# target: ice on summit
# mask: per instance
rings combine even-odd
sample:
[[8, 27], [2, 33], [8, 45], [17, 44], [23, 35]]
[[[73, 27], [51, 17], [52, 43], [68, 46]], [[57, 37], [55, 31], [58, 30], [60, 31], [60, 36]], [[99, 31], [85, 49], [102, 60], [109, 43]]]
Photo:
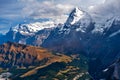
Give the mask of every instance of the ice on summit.
[[71, 14], [72, 17], [73, 15], [73, 20], [72, 18], [71, 24], [74, 24], [80, 20], [84, 15], [83, 11], [82, 11], [78, 8], [76, 7]]
[[87, 27], [89, 26], [92, 21], [91, 16], [86, 12], [76, 7], [77, 8], [74, 8], [72, 12], [70, 14], [65, 24], [65, 27], [63, 28], [67, 29], [72, 28], [77, 30], [75, 31], [78, 31], [85, 32]]
[[12, 31], [16, 32], [20, 32], [22, 34], [32, 34], [37, 32], [43, 29], [48, 28], [52, 28], [56, 26], [54, 22], [52, 21], [49, 21], [45, 22], [38, 22], [27, 24], [20, 24], [14, 27], [12, 27]]

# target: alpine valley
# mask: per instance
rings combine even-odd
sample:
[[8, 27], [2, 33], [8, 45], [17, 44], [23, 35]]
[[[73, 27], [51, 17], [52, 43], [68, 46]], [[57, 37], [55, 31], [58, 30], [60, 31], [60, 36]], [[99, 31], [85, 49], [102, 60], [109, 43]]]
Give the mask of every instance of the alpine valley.
[[[42, 22], [44, 23], [38, 22], [27, 24], [18, 24], [17, 26], [10, 28], [10, 30], [4, 35], [0, 35], [0, 65], [1, 69], [0, 70], [2, 77], [2, 78], [6, 77], [11, 80], [120, 80], [120, 15], [109, 16], [108, 18], [104, 18], [104, 22], [102, 17], [95, 17], [89, 13], [81, 9], [76, 7], [70, 13], [68, 18], [64, 24], [57, 24], [57, 26], [54, 22], [50, 21]], [[8, 78], [6, 72], [8, 72], [11, 74]]]

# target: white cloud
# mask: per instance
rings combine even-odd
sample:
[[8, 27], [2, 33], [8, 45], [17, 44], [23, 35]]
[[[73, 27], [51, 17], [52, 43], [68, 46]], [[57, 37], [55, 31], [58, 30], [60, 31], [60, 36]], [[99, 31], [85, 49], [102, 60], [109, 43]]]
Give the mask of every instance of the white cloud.
[[89, 10], [91, 11], [92, 10], [96, 7], [94, 6], [89, 6], [88, 9]]
[[[65, 1], [61, 0], [44, 0], [40, 1], [36, 0], [19, 0], [24, 6], [25, 7], [21, 10], [23, 11], [21, 12], [23, 17], [30, 17], [36, 19], [42, 18], [46, 18], [55, 19], [55, 17], [57, 22], [57, 20], [60, 21], [61, 19], [59, 18], [62, 18], [62, 21], [63, 23], [66, 19], [66, 14], [69, 14], [72, 9], [77, 6], [80, 7], [84, 8], [88, 7], [86, 8], [90, 7], [88, 8], [91, 9], [94, 7], [95, 4], [103, 3], [101, 2], [105, 0], [94, 1], [96, 0], [63, 0]], [[63, 19], [64, 17], [64, 21]]]
[[[9, 0], [8, 1], [4, 0], [0, 0], [0, 8], [1, 12], [0, 15], [2, 14], [7, 17], [11, 19], [15, 19], [17, 14], [18, 15], [20, 15], [17, 17], [20, 17], [24, 19], [24, 18], [29, 17], [37, 19], [38, 18], [49, 18], [49, 17], [51, 18], [57, 16], [55, 17], [59, 16], [62, 16], [69, 13], [73, 7], [80, 6], [78, 7], [86, 6], [84, 7], [93, 6], [95, 4], [100, 3], [101, 0], [97, 1], [93, 0], [13, 0], [9, 1]], [[13, 18], [9, 17], [12, 15]], [[0, 17], [2, 17], [1, 15]], [[13, 16], [14, 15], [16, 16]]]
[[65, 4], [55, 3], [54, 3], [50, 1], [44, 1], [40, 2], [36, 0], [32, 1], [34, 0], [27, 1], [23, 0], [20, 2], [24, 4], [24, 7], [21, 12], [23, 17], [31, 17], [35, 19], [44, 18], [56, 19], [55, 18], [58, 20], [59, 19], [60, 21], [60, 18], [66, 18], [66, 14], [68, 14], [71, 10], [71, 8], [72, 10], [74, 6], [69, 4], [63, 5]]
[[[74, 7], [78, 6], [84, 8], [84, 9], [90, 7], [88, 6], [93, 6], [100, 3], [105, 0], [0, 0], [0, 19], [4, 19], [9, 21], [7, 22], [13, 22], [10, 24], [15, 24], [13, 25], [20, 23], [22, 21], [31, 21], [26, 19], [33, 19], [31, 20], [35, 19], [44, 18], [49, 18], [57, 22], [62, 22], [62, 23], [67, 19], [67, 15], [65, 14], [69, 14], [71, 10]], [[8, 25], [4, 27], [7, 27], [9, 30], [10, 25], [8, 24]], [[25, 19], [27, 20], [24, 20]]]
[[107, 21], [106, 20], [110, 19], [114, 17], [120, 17], [120, 0], [106, 0], [104, 3], [94, 6], [94, 8], [90, 10], [90, 12], [92, 16], [94, 21], [98, 23], [103, 24]]
[[104, 3], [97, 6], [91, 11], [96, 14], [96, 13], [102, 16], [120, 16], [120, 0], [106, 0]]

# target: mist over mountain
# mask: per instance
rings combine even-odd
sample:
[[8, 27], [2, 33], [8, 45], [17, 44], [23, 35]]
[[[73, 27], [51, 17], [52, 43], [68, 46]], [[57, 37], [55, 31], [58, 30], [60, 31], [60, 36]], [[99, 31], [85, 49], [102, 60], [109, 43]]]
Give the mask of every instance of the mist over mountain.
[[[90, 11], [91, 15], [95, 21], [96, 22], [97, 22], [101, 23], [102, 21], [105, 22], [107, 18], [108, 19], [111, 19], [113, 17], [120, 17], [120, 9], [119, 11], [120, 7], [120, 1], [118, 0], [105, 0], [104, 3], [100, 4], [101, 5], [93, 6], [93, 7]], [[100, 20], [99, 21], [99, 19], [100, 19]]]

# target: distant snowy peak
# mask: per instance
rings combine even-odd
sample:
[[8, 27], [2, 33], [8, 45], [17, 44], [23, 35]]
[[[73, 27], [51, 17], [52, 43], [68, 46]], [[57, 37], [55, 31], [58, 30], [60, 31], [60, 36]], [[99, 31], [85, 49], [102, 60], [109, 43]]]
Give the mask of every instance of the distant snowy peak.
[[75, 8], [74, 8], [72, 12], [70, 14], [67, 20], [66, 24], [68, 25], [72, 25], [78, 22], [84, 18], [89, 18], [90, 16], [88, 13], [82, 10], [77, 7]]
[[61, 29], [65, 32], [69, 33], [71, 29], [75, 29], [78, 33], [78, 31], [82, 32], [86, 32], [87, 30], [87, 29], [92, 22], [92, 19], [90, 15], [86, 12], [76, 7], [76, 8], [73, 9], [70, 14], [65, 24], [64, 25], [63, 29]]
[[56, 27], [56, 24], [52, 21], [48, 21], [46, 22], [38, 22], [27, 24], [18, 24], [18, 25], [14, 27], [13, 26], [11, 30], [15, 32], [19, 32], [24, 35], [30, 35], [35, 33], [43, 29], [47, 28], [51, 28]]
[[72, 25], [73, 24], [79, 21], [84, 15], [83, 11], [82, 11], [78, 8], [77, 7], [71, 12], [70, 16], [69, 21]]

